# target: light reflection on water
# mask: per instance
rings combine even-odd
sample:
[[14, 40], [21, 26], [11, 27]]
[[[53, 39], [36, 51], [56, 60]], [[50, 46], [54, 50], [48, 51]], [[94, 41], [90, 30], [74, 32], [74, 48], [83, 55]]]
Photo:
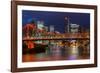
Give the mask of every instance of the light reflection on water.
[[[60, 41], [50, 41], [47, 46], [43, 48], [42, 47], [41, 45], [38, 45], [38, 47], [37, 46], [30, 50], [33, 51], [34, 51], [33, 49], [34, 49], [38, 48], [39, 50], [34, 50], [37, 51], [39, 51], [37, 52], [33, 53], [23, 54], [23, 62], [38, 61], [45, 61], [60, 60], [71, 60], [84, 59], [89, 58], [89, 50], [84, 50], [84, 48], [87, 49], [85, 48], [89, 49], [88, 45], [90, 44], [86, 45], [88, 46], [82, 47], [80, 48], [79, 46], [84, 44], [79, 43], [79, 40], [78, 42], [74, 40], [75, 41], [71, 40], [73, 41], [64, 41], [58, 40]], [[41, 50], [45, 48], [45, 50], [41, 52], [39, 52], [40, 51], [41, 48]], [[85, 53], [82, 52], [85, 51]], [[32, 59], [33, 57], [35, 59]], [[87, 43], [89, 42], [88, 40]], [[35, 42], [37, 42], [36, 40]], [[29, 59], [30, 57], [31, 59]], [[81, 49], [83, 50], [80, 50]]]

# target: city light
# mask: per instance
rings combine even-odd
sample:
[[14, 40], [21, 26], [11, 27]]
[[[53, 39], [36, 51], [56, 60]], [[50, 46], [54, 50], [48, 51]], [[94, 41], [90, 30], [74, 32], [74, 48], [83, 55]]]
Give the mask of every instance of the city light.
[[86, 28], [85, 32], [83, 29], [82, 31], [82, 26], [80, 24], [70, 23], [71, 22], [69, 17], [65, 16], [64, 21], [65, 19], [65, 28], [63, 33], [56, 29], [57, 27], [53, 24], [52, 24], [48, 26], [47, 25], [49, 24], [45, 24], [45, 22], [43, 19], [42, 21], [40, 20], [35, 21], [33, 19], [32, 22], [34, 21], [34, 23], [30, 23], [29, 25], [29, 23], [23, 26], [23, 34], [22, 38], [23, 46], [22, 45], [23, 49], [23, 62], [38, 61], [45, 61], [62, 60], [73, 60], [82, 59], [86, 59], [90, 57], [90, 49], [89, 45], [90, 39], [89, 41], [90, 36], [89, 32]]

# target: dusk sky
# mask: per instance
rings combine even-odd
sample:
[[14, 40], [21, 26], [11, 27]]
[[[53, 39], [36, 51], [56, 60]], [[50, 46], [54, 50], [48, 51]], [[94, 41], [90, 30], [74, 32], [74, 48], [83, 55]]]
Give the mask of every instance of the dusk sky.
[[90, 27], [90, 14], [88, 13], [75, 13], [61, 12], [53, 12], [49, 11], [51, 12], [43, 11], [35, 11], [27, 10], [23, 10], [22, 13], [22, 25], [27, 25], [25, 24], [30, 23], [30, 22], [33, 18], [35, 22], [40, 21], [44, 21], [44, 25], [47, 26], [54, 25], [56, 31], [57, 29], [58, 31], [63, 32], [64, 30], [64, 25], [67, 24], [67, 20], [65, 20], [65, 17], [68, 17], [70, 21], [71, 22], [69, 23], [78, 24], [82, 27], [89, 29]]

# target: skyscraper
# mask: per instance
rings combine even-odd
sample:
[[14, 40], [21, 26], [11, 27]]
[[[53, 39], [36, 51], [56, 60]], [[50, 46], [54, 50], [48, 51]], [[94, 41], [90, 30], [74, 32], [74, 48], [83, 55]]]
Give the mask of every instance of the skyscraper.
[[37, 27], [38, 29], [43, 30], [44, 24], [44, 22], [42, 21], [37, 21]]
[[75, 33], [79, 32], [79, 25], [77, 24], [70, 24], [70, 31], [71, 33]]
[[54, 26], [52, 25], [50, 25], [50, 32], [54, 32]]
[[65, 27], [65, 33], [69, 33], [70, 31], [70, 24], [69, 17], [65, 17], [65, 22], [66, 20]]

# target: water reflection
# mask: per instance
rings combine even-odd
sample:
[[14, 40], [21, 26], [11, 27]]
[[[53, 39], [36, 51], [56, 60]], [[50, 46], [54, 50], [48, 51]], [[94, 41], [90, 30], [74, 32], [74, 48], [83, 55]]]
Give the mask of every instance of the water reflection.
[[38, 61], [47, 61], [62, 60], [70, 60], [85, 59], [89, 59], [90, 55], [90, 49], [89, 44], [90, 46], [89, 41], [90, 40], [43, 40], [41, 41], [23, 41], [23, 62]]

